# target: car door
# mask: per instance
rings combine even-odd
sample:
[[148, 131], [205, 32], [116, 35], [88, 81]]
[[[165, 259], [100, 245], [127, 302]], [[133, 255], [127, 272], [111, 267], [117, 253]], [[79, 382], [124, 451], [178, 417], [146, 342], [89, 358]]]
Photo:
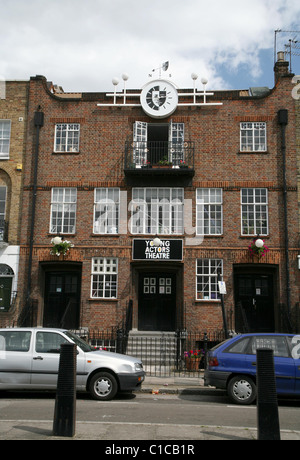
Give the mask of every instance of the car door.
[[0, 388], [24, 388], [30, 384], [30, 376], [32, 357], [31, 339], [32, 335], [32, 331], [23, 331], [12, 329], [0, 330]]
[[274, 350], [274, 363], [277, 394], [293, 394], [295, 390], [295, 364], [294, 360], [291, 356], [286, 339], [285, 335], [258, 335], [253, 337], [250, 346], [246, 359], [249, 369], [256, 368], [256, 350], [265, 348]]
[[34, 348], [32, 358], [32, 362], [31, 385], [40, 388], [50, 389], [56, 387], [57, 383], [59, 365], [60, 349], [61, 344], [70, 342], [59, 332], [43, 331], [36, 331]]
[[294, 359], [295, 367], [295, 393], [300, 396], [300, 335], [295, 335], [293, 336], [289, 336], [288, 339], [290, 347], [292, 358]]

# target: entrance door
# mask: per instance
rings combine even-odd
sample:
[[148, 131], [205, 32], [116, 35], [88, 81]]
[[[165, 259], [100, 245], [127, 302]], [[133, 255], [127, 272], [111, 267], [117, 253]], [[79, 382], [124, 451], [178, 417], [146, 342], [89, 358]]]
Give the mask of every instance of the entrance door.
[[237, 332], [274, 332], [274, 304], [273, 281], [273, 275], [237, 274], [235, 277], [235, 307], [236, 329]]
[[174, 331], [176, 326], [176, 275], [171, 273], [149, 273], [147, 274], [140, 274], [139, 281], [139, 301], [138, 326], [139, 330], [160, 331]]
[[75, 329], [79, 327], [80, 299], [80, 283], [81, 275], [77, 272], [56, 272], [50, 272], [45, 274], [45, 295], [44, 316], [43, 327], [58, 327], [71, 329]]

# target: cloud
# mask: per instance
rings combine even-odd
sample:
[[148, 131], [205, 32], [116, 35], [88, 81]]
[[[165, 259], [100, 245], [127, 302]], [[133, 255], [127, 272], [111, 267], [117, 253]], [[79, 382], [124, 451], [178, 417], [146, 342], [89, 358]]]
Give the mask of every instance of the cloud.
[[261, 74], [263, 67], [259, 54], [265, 49], [273, 53], [274, 29], [281, 28], [287, 30], [300, 23], [300, 12], [296, 0], [254, 0], [246, 4], [238, 0], [216, 0], [212, 2], [201, 0], [151, 0], [84, 0], [32, 0], [28, 2], [21, 0], [0, 0], [1, 15], [0, 20], [0, 74], [8, 78], [28, 78], [33, 75], [42, 74], [68, 91], [106, 91], [111, 89], [111, 78], [126, 71], [130, 76], [128, 87], [141, 87], [148, 79], [148, 74], [166, 60], [170, 61], [170, 71], [175, 82], [182, 87], [192, 86], [190, 74], [194, 72], [209, 79], [209, 86], [216, 89], [231, 87], [230, 74], [237, 74], [240, 69], [255, 81]]

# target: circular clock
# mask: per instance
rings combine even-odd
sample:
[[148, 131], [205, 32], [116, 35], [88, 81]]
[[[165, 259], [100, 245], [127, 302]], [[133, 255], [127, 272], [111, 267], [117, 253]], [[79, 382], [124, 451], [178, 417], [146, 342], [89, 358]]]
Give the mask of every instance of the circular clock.
[[147, 83], [142, 90], [140, 98], [142, 107], [145, 112], [150, 116], [154, 118], [162, 118], [166, 117], [170, 115], [176, 110], [178, 102], [178, 96], [176, 88], [169, 82], [165, 80], [158, 80]]

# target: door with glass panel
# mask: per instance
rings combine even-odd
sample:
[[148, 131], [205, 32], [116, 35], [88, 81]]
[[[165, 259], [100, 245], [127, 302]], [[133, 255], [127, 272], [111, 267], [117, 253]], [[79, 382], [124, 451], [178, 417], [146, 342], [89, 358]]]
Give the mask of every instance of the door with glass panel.
[[144, 273], [139, 275], [139, 299], [138, 322], [138, 326], [139, 330], [160, 331], [174, 331], [176, 326], [176, 277], [174, 273]]

